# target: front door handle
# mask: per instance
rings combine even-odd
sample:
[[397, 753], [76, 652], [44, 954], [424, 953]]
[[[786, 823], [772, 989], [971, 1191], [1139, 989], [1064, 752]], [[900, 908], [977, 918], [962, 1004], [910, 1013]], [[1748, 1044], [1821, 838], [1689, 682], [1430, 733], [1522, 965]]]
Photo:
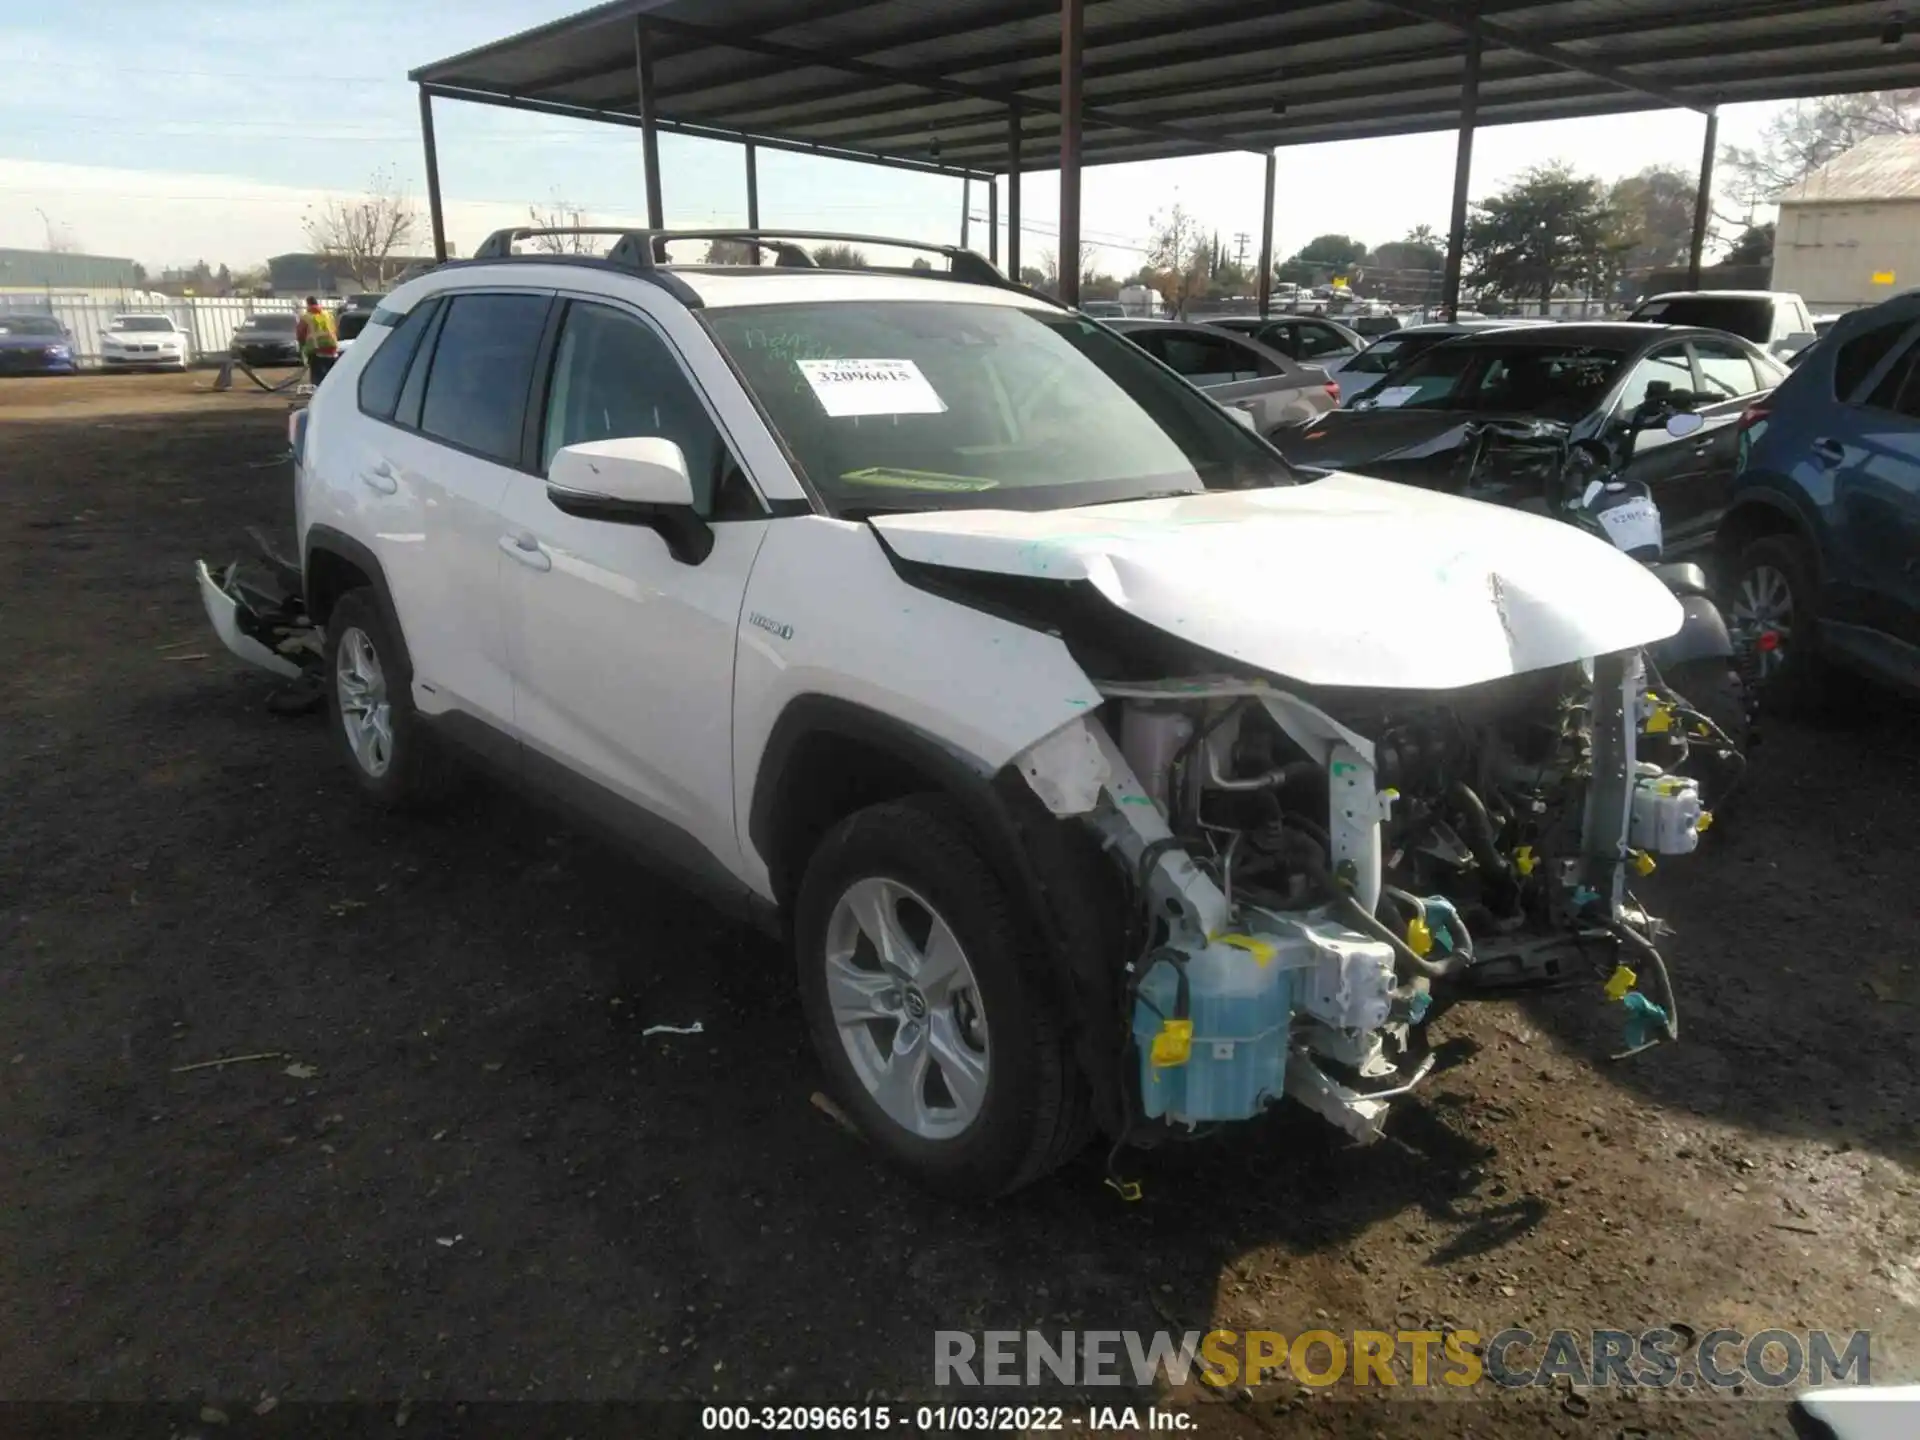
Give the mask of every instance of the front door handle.
[[551, 555], [541, 545], [531, 532], [523, 532], [518, 535], [504, 535], [500, 537], [498, 544], [501, 551], [519, 563], [533, 570], [544, 572], [550, 571], [552, 567]]
[[1845, 459], [1845, 447], [1838, 441], [1828, 437], [1819, 437], [1813, 441], [1810, 448], [1814, 456], [1829, 465], [1839, 465]]
[[363, 484], [378, 493], [391, 496], [397, 492], [398, 482], [390, 462], [381, 459], [368, 469], [360, 472], [360, 478]]

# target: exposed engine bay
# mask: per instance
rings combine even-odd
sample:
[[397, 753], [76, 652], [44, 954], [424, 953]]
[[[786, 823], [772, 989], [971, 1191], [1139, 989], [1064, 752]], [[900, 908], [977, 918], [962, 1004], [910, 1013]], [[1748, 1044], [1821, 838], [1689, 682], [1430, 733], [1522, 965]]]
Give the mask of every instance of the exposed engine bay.
[[1028, 750], [1016, 763], [1051, 811], [1090, 822], [1130, 874], [1135, 905], [1118, 1042], [1130, 1048], [1135, 1135], [1244, 1119], [1289, 1094], [1364, 1140], [1378, 1137], [1392, 1098], [1417, 1086], [1433, 1066], [1426, 1029], [1445, 1006], [1476, 993], [1595, 977], [1625, 1010], [1628, 1054], [1677, 1035], [1676, 1006], [1656, 942], [1660, 924], [1635, 903], [1628, 886], [1660, 856], [1691, 853], [1708, 821], [1695, 783], [1634, 757], [1645, 683], [1631, 651], [1449, 691], [1331, 691], [1307, 700], [1253, 677], [1101, 683], [1105, 706]]

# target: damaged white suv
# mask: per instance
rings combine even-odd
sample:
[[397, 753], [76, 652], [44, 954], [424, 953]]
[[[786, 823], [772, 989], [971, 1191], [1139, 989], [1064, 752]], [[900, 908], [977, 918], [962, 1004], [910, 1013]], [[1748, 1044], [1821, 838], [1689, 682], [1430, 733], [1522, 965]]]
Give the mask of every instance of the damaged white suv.
[[1045, 1174], [1099, 1130], [1130, 1144], [1249, 1117], [1291, 1095], [1364, 1140], [1433, 1064], [1425, 1036], [1440, 1008], [1477, 991], [1592, 972], [1624, 1007], [1631, 1047], [1676, 1033], [1656, 923], [1626, 889], [1653, 854], [1689, 852], [1703, 823], [1694, 785], [1635, 758], [1640, 647], [1675, 631], [1682, 610], [1660, 580], [1604, 542], [1547, 519], [1349, 475], [1304, 476], [1203, 394], [1101, 324], [1008, 283], [976, 255], [942, 249], [946, 273], [818, 270], [797, 245], [750, 234], [679, 236], [760, 246], [768, 266], [669, 266], [664, 235], [627, 235], [605, 260], [512, 255], [512, 233], [394, 290], [295, 427], [302, 596], [274, 614], [230, 580], [202, 574], [210, 611], [235, 650], [289, 672], [311, 624], [334, 733], [360, 787], [388, 804], [431, 798], [460, 750], [606, 824], [685, 876], [791, 937], [812, 1042], [846, 1107], [874, 1142], [921, 1181], [950, 1193], [993, 1196]]

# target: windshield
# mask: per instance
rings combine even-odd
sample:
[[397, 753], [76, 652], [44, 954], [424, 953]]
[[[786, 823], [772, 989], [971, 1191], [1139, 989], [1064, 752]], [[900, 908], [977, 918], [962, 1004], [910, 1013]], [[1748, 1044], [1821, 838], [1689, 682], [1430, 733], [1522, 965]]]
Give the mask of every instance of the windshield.
[[1523, 413], [1572, 422], [1590, 411], [1608, 391], [1627, 363], [1625, 350], [1588, 344], [1553, 345], [1463, 341], [1435, 346], [1389, 374], [1379, 387], [1355, 403], [1355, 408], [1414, 409]]
[[1773, 315], [1772, 302], [1764, 298], [1702, 295], [1645, 302], [1631, 314], [1630, 319], [1654, 323], [1720, 329], [1763, 344], [1771, 338]]
[[113, 320], [111, 328], [116, 331], [131, 332], [171, 332], [174, 328], [171, 320], [163, 316], [124, 316]]
[[1376, 341], [1345, 363], [1344, 371], [1368, 374], [1385, 374], [1398, 365], [1454, 336], [1448, 333], [1424, 334], [1398, 333]]
[[280, 330], [291, 332], [295, 329], [295, 317], [291, 314], [275, 313], [249, 315], [242, 328], [254, 330]]
[[64, 333], [57, 321], [49, 317], [26, 316], [0, 316], [0, 335], [64, 337]]
[[703, 316], [816, 492], [837, 515], [952, 508], [1050, 509], [1212, 489], [1244, 489], [1291, 483], [1297, 478], [1275, 451], [1126, 340], [1080, 316], [1006, 305], [926, 301], [848, 302], [706, 310]]

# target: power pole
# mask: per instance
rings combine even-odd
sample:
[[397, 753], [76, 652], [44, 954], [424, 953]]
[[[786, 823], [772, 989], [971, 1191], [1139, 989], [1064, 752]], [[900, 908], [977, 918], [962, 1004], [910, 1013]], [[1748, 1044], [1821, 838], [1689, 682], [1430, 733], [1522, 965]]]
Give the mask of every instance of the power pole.
[[1246, 257], [1251, 238], [1247, 232], [1237, 232], [1234, 237], [1235, 245], [1235, 262], [1237, 267], [1244, 271], [1246, 264]]

